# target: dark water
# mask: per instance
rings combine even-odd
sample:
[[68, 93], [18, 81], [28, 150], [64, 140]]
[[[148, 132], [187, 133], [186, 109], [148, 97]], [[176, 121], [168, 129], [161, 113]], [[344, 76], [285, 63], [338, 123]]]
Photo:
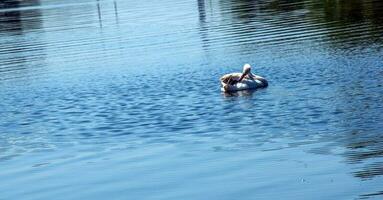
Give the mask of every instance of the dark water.
[[[383, 2], [376, 0], [357, 1], [299, 0], [290, 1], [212, 0], [185, 1], [167, 0], [161, 1], [83, 0], [47, 0], [11, 1], [0, 1], [0, 199], [239, 199], [378, 199], [383, 197]], [[252, 63], [254, 72], [267, 78], [270, 84], [269, 88], [251, 92], [225, 95], [220, 92], [218, 79], [223, 74], [240, 70], [244, 63]]]

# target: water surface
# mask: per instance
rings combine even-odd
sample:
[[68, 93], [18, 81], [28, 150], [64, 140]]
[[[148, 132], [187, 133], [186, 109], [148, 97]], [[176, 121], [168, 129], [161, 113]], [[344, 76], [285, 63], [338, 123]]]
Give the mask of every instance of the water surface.
[[[152, 0], [143, 2], [115, 0], [54, 1], [40, 0], [18, 1], [9, 0], [0, 2], [0, 199], [380, 199], [383, 194], [383, 122], [383, 67], [383, 3], [377, 0], [357, 1], [322, 1], [306, 0], [282, 1], [262, 0], [198, 1]], [[240, 70], [244, 63], [252, 63], [254, 72], [269, 79], [270, 87], [261, 90], [223, 95], [219, 87], [219, 77], [223, 74]]]

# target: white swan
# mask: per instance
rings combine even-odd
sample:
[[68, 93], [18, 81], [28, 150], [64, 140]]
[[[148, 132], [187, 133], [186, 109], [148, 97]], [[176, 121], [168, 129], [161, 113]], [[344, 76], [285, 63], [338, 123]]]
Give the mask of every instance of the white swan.
[[227, 74], [223, 76], [220, 78], [221, 84], [221, 91], [226, 92], [233, 92], [242, 90], [246, 90], [259, 88], [263, 88], [268, 86], [268, 83], [266, 79], [260, 76], [255, 75], [251, 73], [251, 67], [249, 64], [245, 64], [243, 68], [243, 72], [241, 73], [233, 73]]

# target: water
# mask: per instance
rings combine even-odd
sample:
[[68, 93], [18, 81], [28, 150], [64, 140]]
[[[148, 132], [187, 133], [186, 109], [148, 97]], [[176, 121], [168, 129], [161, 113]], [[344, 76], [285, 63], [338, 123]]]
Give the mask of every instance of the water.
[[[0, 199], [285, 199], [380, 199], [383, 194], [383, 122], [383, 67], [383, 3], [377, 0], [357, 1], [317, 1], [311, 0], [277, 1], [266, 0], [194, 1], [156, 0], [144, 1], [96, 0], [15, 1], [9, 0], [0, 2]], [[219, 77], [226, 73], [240, 71], [244, 63], [252, 63], [254, 73], [267, 77], [270, 85], [266, 89], [227, 95], [220, 92]]]

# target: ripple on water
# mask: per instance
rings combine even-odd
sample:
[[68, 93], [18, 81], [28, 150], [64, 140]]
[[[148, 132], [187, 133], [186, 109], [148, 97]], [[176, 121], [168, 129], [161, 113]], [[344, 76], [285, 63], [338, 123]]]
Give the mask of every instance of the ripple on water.
[[[273, 199], [283, 197], [294, 200], [298, 195], [305, 199], [319, 198], [330, 199], [372, 198], [381, 196], [382, 158], [381, 144], [383, 87], [381, 76], [383, 4], [377, 0], [341, 2], [302, 0], [292, 2], [282, 1], [148, 1], [140, 3], [116, 0], [92, 1], [48, 1], [44, 0], [16, 1], [9, 0], [0, 3], [0, 145], [1, 179], [8, 183], [1, 188], [0, 199], [56, 199], [62, 197], [74, 199], [118, 199], [125, 195], [139, 200], [143, 197], [165, 199], [210, 198], [252, 198]], [[261, 90], [224, 94], [219, 89], [219, 76], [229, 72], [240, 71], [244, 62], [253, 64], [253, 72], [269, 79], [270, 87]], [[15, 185], [23, 188], [22, 192], [14, 190]], [[316, 191], [328, 191], [320, 194]]]

